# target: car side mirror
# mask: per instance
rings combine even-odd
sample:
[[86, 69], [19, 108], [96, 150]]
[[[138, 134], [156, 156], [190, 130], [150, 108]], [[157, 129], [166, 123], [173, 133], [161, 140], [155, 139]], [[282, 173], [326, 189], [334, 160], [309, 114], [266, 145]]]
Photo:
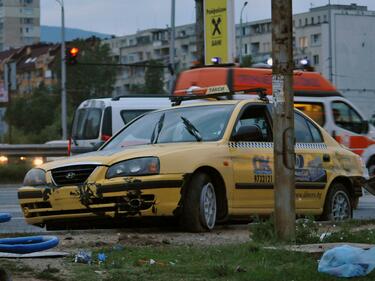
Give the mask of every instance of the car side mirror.
[[251, 141], [255, 142], [264, 141], [263, 135], [261, 129], [257, 126], [251, 125], [247, 125], [249, 126], [241, 126], [235, 134], [234, 132], [233, 138], [232, 136], [233, 141], [241, 142], [242, 141]]

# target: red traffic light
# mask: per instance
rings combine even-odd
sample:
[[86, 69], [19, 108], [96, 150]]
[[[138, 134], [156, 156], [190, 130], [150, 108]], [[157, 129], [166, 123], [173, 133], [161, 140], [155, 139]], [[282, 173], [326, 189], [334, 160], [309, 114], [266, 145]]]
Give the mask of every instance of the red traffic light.
[[77, 64], [78, 63], [77, 58], [79, 54], [80, 51], [79, 48], [76, 47], [66, 48], [66, 62], [71, 65]]
[[70, 48], [69, 52], [72, 57], [76, 57], [77, 56], [79, 52], [79, 48], [75, 47], [71, 48]]

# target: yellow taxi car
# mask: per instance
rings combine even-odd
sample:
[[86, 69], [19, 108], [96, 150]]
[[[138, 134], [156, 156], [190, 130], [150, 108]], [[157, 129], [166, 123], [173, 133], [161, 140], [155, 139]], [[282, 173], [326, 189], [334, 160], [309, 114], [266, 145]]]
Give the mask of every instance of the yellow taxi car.
[[[29, 171], [25, 177], [23, 187], [18, 190], [19, 201], [27, 223], [40, 226], [50, 226], [92, 218], [103, 220], [110, 218], [123, 219], [128, 217], [165, 216], [174, 216], [179, 218], [186, 229], [193, 232], [211, 230], [217, 222], [233, 217], [249, 217], [254, 214], [267, 215], [274, 211], [273, 170], [272, 104], [256, 99], [245, 99], [191, 103], [145, 114], [131, 122], [97, 151], [44, 164]], [[296, 191], [296, 214], [310, 214], [333, 220], [350, 219], [360, 196], [366, 173], [360, 157], [341, 146], [317, 124], [301, 112], [295, 111]]]

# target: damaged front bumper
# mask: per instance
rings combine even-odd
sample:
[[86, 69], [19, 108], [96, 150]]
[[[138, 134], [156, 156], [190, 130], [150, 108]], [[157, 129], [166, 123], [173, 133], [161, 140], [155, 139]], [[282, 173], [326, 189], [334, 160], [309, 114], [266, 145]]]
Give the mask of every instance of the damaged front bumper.
[[57, 187], [53, 186], [39, 187], [23, 187], [18, 190], [18, 196], [20, 205], [27, 223], [42, 226], [51, 222], [88, 218], [106, 219], [107, 218], [118, 218], [130, 216], [172, 216], [174, 211], [177, 207], [181, 196], [180, 191], [183, 184], [184, 175], [177, 175], [159, 175], [135, 178], [124, 178], [108, 180], [99, 183], [88, 183], [81, 186], [69, 186]]

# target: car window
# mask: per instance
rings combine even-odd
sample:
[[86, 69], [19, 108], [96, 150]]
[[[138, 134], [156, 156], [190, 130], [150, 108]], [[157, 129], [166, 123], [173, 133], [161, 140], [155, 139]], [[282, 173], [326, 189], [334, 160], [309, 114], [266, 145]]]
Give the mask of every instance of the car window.
[[125, 109], [127, 110], [122, 110], [120, 113], [122, 119], [125, 125], [137, 117], [143, 114], [152, 110], [152, 109], [135, 110], [131, 110]]
[[320, 131], [313, 123], [306, 119], [308, 126], [312, 135], [313, 140], [315, 143], [320, 142], [324, 142], [323, 138]]
[[322, 103], [317, 103], [299, 102], [294, 104], [294, 107], [298, 109], [308, 116], [321, 126], [324, 126], [325, 121], [324, 106]]
[[249, 106], [244, 110], [236, 124], [234, 132], [238, 131], [240, 127], [245, 126], [250, 126], [250, 125], [259, 127], [262, 133], [263, 139], [266, 142], [272, 142], [272, 130], [267, 116], [266, 107], [262, 106]]
[[295, 121], [294, 119], [295, 125], [295, 138], [297, 143], [312, 143], [315, 141], [314, 140], [305, 118], [300, 115], [301, 114], [295, 113]]
[[96, 108], [82, 108], [77, 110], [73, 123], [73, 128], [72, 135], [74, 139], [82, 140], [89, 139], [95, 139], [99, 137], [99, 133], [102, 115], [102, 109]]
[[234, 105], [214, 105], [210, 106], [196, 106], [176, 108], [148, 113], [131, 123], [126, 127], [117, 135], [108, 142], [103, 148], [105, 150], [110, 149], [121, 148], [136, 145], [156, 143], [190, 142], [203, 141], [216, 141], [222, 138], [234, 107]]
[[332, 103], [332, 112], [335, 124], [340, 127], [345, 129], [359, 134], [363, 133], [367, 133], [368, 127], [367, 129], [364, 125], [364, 121], [358, 113], [349, 105], [343, 102], [339, 101], [336, 101]]

